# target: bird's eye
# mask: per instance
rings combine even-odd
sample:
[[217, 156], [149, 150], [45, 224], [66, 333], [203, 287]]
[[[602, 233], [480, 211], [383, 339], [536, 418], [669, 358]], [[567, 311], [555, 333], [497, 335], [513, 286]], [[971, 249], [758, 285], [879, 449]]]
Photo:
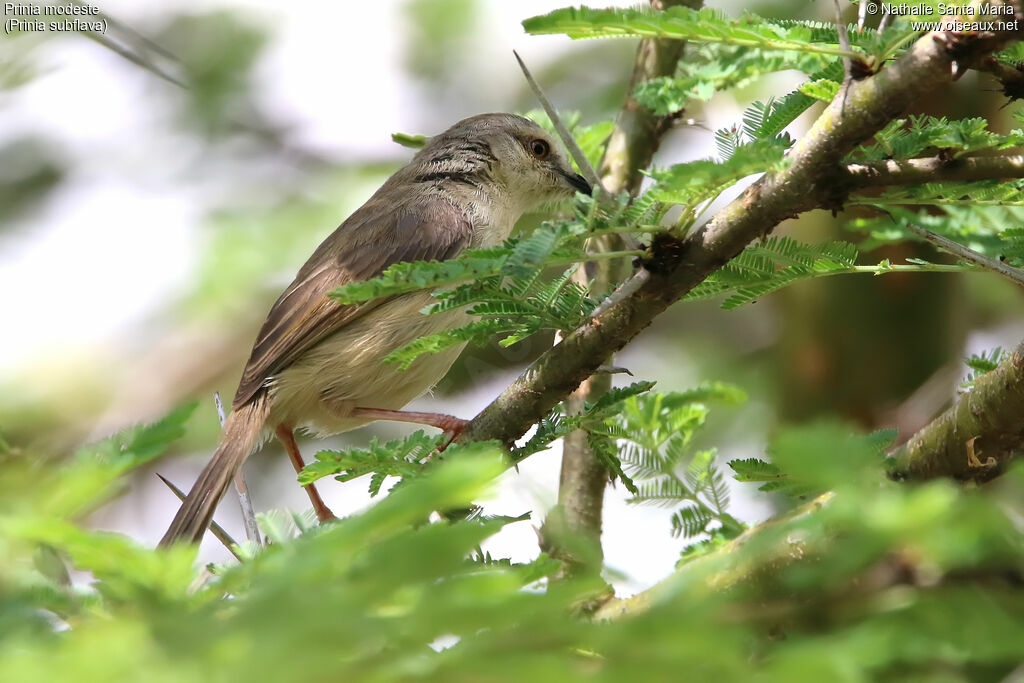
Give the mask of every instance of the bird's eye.
[[547, 141], [540, 139], [535, 139], [529, 143], [528, 147], [532, 155], [539, 159], [544, 159], [550, 152], [550, 146]]

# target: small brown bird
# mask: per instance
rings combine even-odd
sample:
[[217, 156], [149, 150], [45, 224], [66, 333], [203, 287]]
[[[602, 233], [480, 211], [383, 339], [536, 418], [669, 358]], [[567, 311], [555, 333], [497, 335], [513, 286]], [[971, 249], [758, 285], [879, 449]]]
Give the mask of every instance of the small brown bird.
[[[459, 355], [462, 346], [418, 358], [405, 372], [383, 360], [388, 354], [420, 337], [464, 324], [468, 317], [461, 309], [426, 317], [419, 312], [433, 300], [426, 291], [397, 295], [355, 305], [340, 305], [327, 295], [342, 284], [372, 278], [397, 261], [448, 260], [466, 249], [502, 244], [524, 212], [592, 189], [573, 169], [552, 136], [532, 121], [519, 116], [497, 113], [466, 118], [432, 139], [408, 164], [391, 176], [373, 196], [322, 242], [269, 312], [248, 360], [217, 450], [196, 481], [160, 543], [162, 547], [179, 541], [198, 542], [210, 523], [215, 509], [244, 460], [275, 431], [298, 471], [304, 466], [293, 436], [299, 426], [320, 435], [339, 434], [380, 418], [432, 425], [454, 434], [466, 423], [448, 415], [404, 412], [398, 410], [439, 381]], [[306, 488], [320, 520], [333, 517], [311, 486]]]

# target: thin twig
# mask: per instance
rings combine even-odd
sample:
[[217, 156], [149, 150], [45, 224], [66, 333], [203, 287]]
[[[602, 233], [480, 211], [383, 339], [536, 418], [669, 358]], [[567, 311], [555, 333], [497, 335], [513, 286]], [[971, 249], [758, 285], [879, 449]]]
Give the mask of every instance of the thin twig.
[[989, 258], [961, 244], [909, 222], [906, 227], [912, 232], [942, 250], [954, 255], [963, 260], [985, 269], [999, 274], [1020, 286], [1024, 286], [1024, 272], [997, 260]]
[[[242, 468], [239, 468], [234, 478], [234, 484], [237, 492], [247, 539], [260, 547], [264, 546], [252, 503], [250, 497]], [[227, 418], [219, 392], [214, 392], [214, 401], [222, 429]]]
[[[842, 18], [842, 10], [840, 6], [839, 0], [834, 0], [834, 4], [836, 15], [836, 25], [838, 40], [840, 47], [847, 52], [852, 52], [851, 45], [846, 24]], [[851, 57], [844, 55], [842, 59], [845, 75], [851, 77]]]
[[[885, 11], [879, 23], [877, 30], [877, 34], [880, 35], [883, 33], [888, 26], [891, 20], [893, 15], [889, 12]], [[862, 3], [865, 7], [867, 3]], [[883, 5], [884, 8], [887, 5]]]
[[[235, 548], [239, 545], [221, 526], [214, 521], [211, 521], [210, 529], [214, 536], [240, 561], [244, 560]], [[186, 494], [168, 479], [159, 473], [155, 474], [181, 501], [185, 500]]]
[[188, 86], [185, 82], [168, 73], [154, 63], [146, 60], [107, 37], [90, 31], [83, 31], [83, 36], [105, 47], [121, 57], [153, 74], [167, 82], [187, 90]]
[[595, 191], [595, 198], [600, 199], [602, 194], [607, 194], [601, 181], [597, 174], [591, 166], [580, 148], [551, 103], [545, 95], [517, 52], [512, 51], [528, 83], [548, 115], [556, 131], [579, 168], [581, 174], [593, 187]]
[[952, 160], [936, 157], [896, 159], [858, 164], [848, 164], [845, 168], [846, 181], [855, 189], [925, 183], [952, 182], [971, 182], [1017, 178], [1024, 178], [1024, 155], [1015, 154], [980, 157], [968, 157]]
[[226, 421], [226, 415], [221, 397], [220, 396], [219, 392], [214, 392], [214, 401], [216, 410], [218, 415], [219, 421], [221, 428], [223, 428]]
[[[180, 64], [178, 57], [151, 39], [137, 31], [130, 26], [112, 17], [107, 12], [99, 12], [100, 16], [104, 18], [110, 26], [122, 32], [123, 34], [132, 38], [147, 49], [161, 55], [171, 61]], [[87, 3], [80, 0], [71, 0], [71, 4], [81, 7], [88, 7]]]

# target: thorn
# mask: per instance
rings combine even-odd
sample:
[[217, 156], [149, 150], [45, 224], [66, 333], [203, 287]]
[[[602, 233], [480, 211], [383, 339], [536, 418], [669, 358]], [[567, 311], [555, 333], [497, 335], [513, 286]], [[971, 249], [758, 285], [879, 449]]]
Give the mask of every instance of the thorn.
[[591, 166], [580, 148], [548, 99], [545, 95], [517, 52], [513, 50], [514, 55], [528, 83], [551, 120], [556, 131], [579, 168], [581, 174], [595, 188], [595, 198], [600, 199], [599, 195], [607, 193], [597, 174]]
[[[214, 521], [211, 521], [210, 530], [214, 535], [232, 554], [238, 561], [244, 561], [235, 548], [238, 544], [234, 540], [221, 526]], [[186, 497], [185, 493], [160, 473], [155, 474], [182, 502]]]

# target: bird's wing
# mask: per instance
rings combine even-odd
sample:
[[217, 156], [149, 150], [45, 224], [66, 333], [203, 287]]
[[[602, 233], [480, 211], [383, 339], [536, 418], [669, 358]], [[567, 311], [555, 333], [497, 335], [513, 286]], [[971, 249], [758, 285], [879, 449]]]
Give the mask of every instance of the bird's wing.
[[233, 403], [235, 409], [251, 400], [272, 376], [287, 367], [303, 353], [331, 334], [378, 305], [381, 300], [352, 305], [341, 305], [328, 297], [328, 293], [342, 285], [375, 277], [392, 264], [403, 261], [442, 260], [455, 256], [469, 245], [473, 227], [466, 214], [442, 198], [385, 200], [374, 197], [359, 209], [319, 246], [292, 283], [273, 306], [260, 331], [245, 369]]

